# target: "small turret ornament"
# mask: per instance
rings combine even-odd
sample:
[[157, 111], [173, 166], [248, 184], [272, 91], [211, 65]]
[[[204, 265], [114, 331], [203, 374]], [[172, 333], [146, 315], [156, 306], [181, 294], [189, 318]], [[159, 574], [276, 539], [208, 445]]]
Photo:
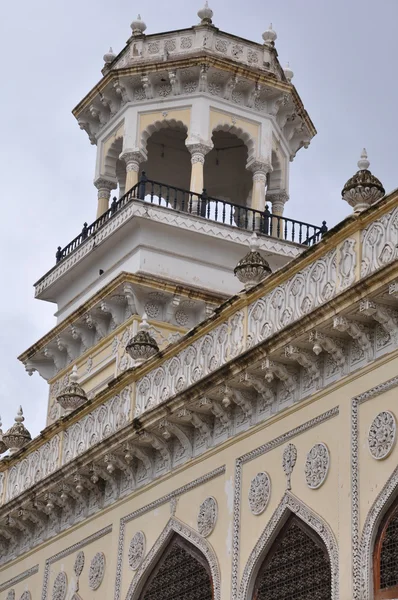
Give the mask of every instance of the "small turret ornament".
[[149, 325], [147, 322], [147, 316], [144, 314], [137, 334], [129, 340], [126, 346], [126, 351], [134, 361], [134, 366], [138, 366], [156, 354], [159, 350], [157, 342], [149, 333]]
[[360, 159], [357, 164], [359, 169], [346, 183], [342, 191], [342, 197], [353, 209], [355, 213], [359, 213], [366, 209], [379, 200], [385, 195], [385, 190], [381, 183], [369, 170], [370, 164], [365, 147], [362, 151]]
[[258, 250], [258, 239], [256, 233], [254, 232], [250, 239], [250, 252], [243, 257], [238, 263], [234, 270], [235, 275], [244, 286], [246, 290], [247, 290], [257, 284], [271, 274], [271, 269], [268, 263], [261, 255]]
[[17, 452], [27, 444], [32, 439], [30, 433], [23, 424], [24, 418], [23, 413], [21, 405], [18, 410], [14, 425], [3, 435], [3, 441], [6, 446], [10, 451], [10, 454], [13, 454]]
[[60, 393], [57, 397], [57, 401], [64, 410], [67, 413], [71, 412], [79, 407], [85, 403], [88, 399], [86, 394], [81, 386], [77, 382], [78, 378], [76, 365], [74, 365], [72, 372], [69, 378], [69, 383], [62, 389]]

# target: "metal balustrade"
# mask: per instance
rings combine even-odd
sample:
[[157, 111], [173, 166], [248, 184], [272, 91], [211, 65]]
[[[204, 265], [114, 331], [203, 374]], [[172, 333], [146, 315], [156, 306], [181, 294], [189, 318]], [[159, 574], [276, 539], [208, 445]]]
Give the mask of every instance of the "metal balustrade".
[[100, 228], [132, 201], [140, 200], [172, 210], [190, 214], [215, 222], [244, 229], [284, 240], [309, 246], [318, 242], [327, 231], [326, 221], [319, 226], [272, 214], [267, 205], [264, 212], [258, 211], [251, 208], [230, 203], [207, 195], [206, 190], [199, 194], [155, 181], [149, 180], [143, 172], [139, 182], [118, 200], [114, 197], [109, 209], [89, 226], [85, 222], [81, 233], [62, 249], [59, 245], [56, 254], [56, 262], [59, 263], [89, 238], [95, 235]]

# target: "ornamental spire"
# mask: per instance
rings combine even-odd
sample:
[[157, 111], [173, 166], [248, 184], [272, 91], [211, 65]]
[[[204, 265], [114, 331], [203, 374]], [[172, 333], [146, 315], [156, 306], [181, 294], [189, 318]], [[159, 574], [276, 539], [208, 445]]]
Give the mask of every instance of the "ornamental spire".
[[77, 367], [75, 364], [69, 377], [69, 382], [61, 391], [56, 400], [65, 411], [67, 413], [71, 412], [75, 410], [84, 404], [88, 399], [86, 394], [82, 387], [77, 383], [78, 380]]
[[262, 35], [263, 41], [264, 39], [264, 44], [268, 46], [274, 47], [276, 38], [277, 40], [277, 34], [274, 30], [271, 22], [269, 26], [269, 27]]
[[131, 338], [126, 346], [126, 351], [134, 361], [134, 366], [138, 366], [156, 354], [159, 350], [157, 342], [149, 333], [149, 329], [150, 327], [147, 321], [147, 315], [144, 313], [140, 324], [138, 333], [135, 336]]
[[259, 242], [256, 234], [254, 231], [249, 241], [250, 252], [240, 260], [234, 270], [234, 274], [238, 278], [240, 282], [244, 284], [246, 291], [267, 277], [272, 272], [267, 261], [262, 257], [258, 250]]
[[385, 194], [385, 190], [381, 183], [369, 170], [370, 162], [365, 148], [363, 148], [360, 158], [357, 164], [359, 169], [355, 175], [347, 181], [342, 190], [342, 198], [350, 204], [354, 209], [354, 213], [358, 213], [364, 210], [382, 198]]
[[10, 455], [20, 450], [24, 446], [32, 439], [30, 433], [23, 424], [24, 419], [22, 407], [20, 406], [18, 410], [14, 425], [3, 435], [3, 441], [8, 449], [10, 450]]
[[147, 27], [145, 23], [141, 18], [141, 14], [138, 14], [137, 19], [133, 20], [130, 26], [132, 30], [132, 35], [135, 36], [142, 36]]
[[212, 24], [213, 11], [212, 10], [209, 6], [207, 0], [206, 0], [205, 4], [203, 8], [199, 10], [197, 14], [201, 20], [201, 25], [207, 25]]

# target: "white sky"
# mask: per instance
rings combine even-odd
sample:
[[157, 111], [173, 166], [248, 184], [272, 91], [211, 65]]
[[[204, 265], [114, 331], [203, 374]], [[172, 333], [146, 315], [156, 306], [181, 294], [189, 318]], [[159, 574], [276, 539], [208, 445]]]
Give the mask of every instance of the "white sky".
[[[28, 428], [34, 436], [44, 429], [48, 387], [36, 372], [30, 379], [16, 357], [55, 325], [55, 305], [34, 300], [32, 284], [53, 266], [56, 247], [68, 243], [81, 229], [83, 222], [95, 220], [96, 192], [93, 183], [95, 151], [71, 114], [71, 110], [101, 77], [102, 57], [111, 44], [117, 54], [130, 35], [130, 23], [139, 11], [148, 26], [147, 34], [192, 26], [198, 22], [196, 12], [201, 6], [200, 0], [146, 0], [141, 4], [118, 0], [21, 0], [2, 5], [0, 25], [2, 84], [0, 98], [1, 130], [0, 161], [2, 208], [0, 227], [0, 269], [2, 280], [0, 299], [1, 362], [0, 407], [4, 431], [12, 424], [18, 405], [22, 403]], [[318, 131], [308, 150], [301, 150], [291, 167], [290, 201], [286, 207], [286, 216], [319, 224], [325, 218], [331, 227], [351, 211], [341, 199], [340, 191], [346, 180], [354, 174], [361, 149], [366, 145], [374, 174], [379, 177], [388, 192], [397, 186], [397, 112], [398, 0], [281, 0], [270, 2], [259, 0], [211, 0], [214, 24], [222, 30], [260, 42], [262, 33], [271, 21], [278, 35], [276, 45], [282, 65], [289, 61], [295, 75], [293, 81]]]

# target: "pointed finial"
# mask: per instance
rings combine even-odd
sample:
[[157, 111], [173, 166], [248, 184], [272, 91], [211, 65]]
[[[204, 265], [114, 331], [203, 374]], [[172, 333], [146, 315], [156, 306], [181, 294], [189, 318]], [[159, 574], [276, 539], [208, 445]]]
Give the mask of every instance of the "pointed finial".
[[368, 170], [370, 165], [370, 161], [369, 163], [367, 152], [365, 148], [363, 148], [360, 159], [357, 164], [359, 169], [362, 170]]
[[290, 67], [290, 63], [288, 61], [284, 69], [284, 73], [289, 83], [293, 78], [294, 76], [294, 73]]
[[255, 233], [254, 231], [249, 240], [249, 245], [251, 252], [255, 252], [258, 250], [259, 242], [256, 232]]
[[142, 320], [139, 326], [139, 330], [142, 331], [148, 331], [150, 327], [147, 321], [147, 317], [148, 318], [146, 313], [144, 313], [142, 317]]
[[277, 38], [277, 33], [273, 30], [272, 23], [270, 23], [269, 27], [262, 35], [263, 41], [264, 39], [264, 44], [270, 46], [274, 47], [274, 43]]
[[147, 27], [145, 23], [141, 18], [141, 14], [138, 14], [137, 19], [132, 22], [130, 26], [132, 30], [132, 35], [135, 36], [142, 36]]
[[70, 382], [76, 383], [78, 380], [77, 367], [78, 366], [74, 365], [72, 372], [69, 378]]
[[206, 0], [205, 4], [203, 8], [199, 10], [197, 14], [201, 20], [200, 24], [204, 25], [205, 24], [212, 24], [213, 11], [212, 10], [209, 6], [207, 0]]
[[17, 416], [15, 418], [15, 422], [18, 423], [22, 423], [25, 419], [23, 415], [23, 412], [21, 404], [17, 412]]
[[107, 64], [111, 64], [116, 57], [116, 55], [113, 51], [112, 47], [110, 47], [108, 52], [104, 54], [103, 59], [106, 65]]

